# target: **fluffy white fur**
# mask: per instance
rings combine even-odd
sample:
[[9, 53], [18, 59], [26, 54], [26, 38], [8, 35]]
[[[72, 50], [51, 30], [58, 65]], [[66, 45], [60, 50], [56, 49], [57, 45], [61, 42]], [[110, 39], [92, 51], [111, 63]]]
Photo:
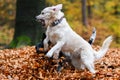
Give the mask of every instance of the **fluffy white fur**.
[[109, 37], [105, 39], [101, 48], [99, 51], [94, 51], [96, 50], [92, 49], [91, 45], [75, 32], [73, 31], [67, 22], [65, 18], [63, 18], [62, 22], [55, 26], [51, 26], [51, 24], [54, 20], [59, 19], [64, 16], [64, 14], [61, 10], [62, 8], [62, 4], [61, 4], [54, 6], [45, 8], [41, 13], [41, 14], [36, 17], [37, 19], [41, 19], [45, 20], [45, 23], [47, 27], [46, 35], [47, 35], [46, 39], [44, 41], [44, 50], [47, 50], [48, 48], [48, 41], [50, 40], [54, 45], [49, 51], [46, 55], [48, 57], [52, 57], [54, 53], [55, 54], [59, 54], [60, 49], [62, 52], [66, 52], [70, 53], [71, 58], [73, 66], [78, 69], [84, 69], [86, 67], [91, 73], [95, 73], [96, 71], [94, 69], [94, 61], [97, 59], [99, 59], [104, 56], [107, 51], [112, 40], [112, 36], [109, 36]]

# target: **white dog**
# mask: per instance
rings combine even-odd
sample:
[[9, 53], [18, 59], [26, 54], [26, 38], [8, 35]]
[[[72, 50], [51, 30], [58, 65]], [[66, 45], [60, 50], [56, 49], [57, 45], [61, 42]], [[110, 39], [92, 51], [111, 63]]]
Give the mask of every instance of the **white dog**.
[[46, 26], [49, 26], [47, 27], [46, 36], [47, 36], [44, 41], [44, 50], [47, 50], [48, 48], [48, 41], [50, 40], [51, 43], [55, 45], [49, 50], [49, 52], [45, 55], [48, 57], [52, 57], [53, 54], [55, 54], [59, 55], [59, 51], [71, 53], [70, 54], [73, 66], [78, 69], [84, 69], [86, 67], [90, 72], [95, 73], [96, 71], [94, 69], [94, 61], [97, 59], [99, 59], [104, 56], [108, 49], [110, 44], [112, 41], [112, 36], [110, 36], [106, 39], [105, 40], [103, 43], [102, 47], [101, 48], [98, 52], [93, 49], [92, 49], [91, 45], [75, 32], [73, 31], [67, 22], [64, 16], [64, 14], [61, 10], [62, 8], [62, 4], [60, 4], [55, 6], [49, 7], [48, 7], [42, 10], [41, 14], [36, 17], [39, 20]]

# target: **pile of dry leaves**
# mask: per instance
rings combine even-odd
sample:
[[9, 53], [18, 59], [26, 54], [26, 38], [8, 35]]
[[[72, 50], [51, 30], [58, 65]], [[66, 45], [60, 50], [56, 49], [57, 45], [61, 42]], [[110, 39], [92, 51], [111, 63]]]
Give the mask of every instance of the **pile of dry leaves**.
[[[33, 45], [32, 47], [28, 46], [29, 47], [26, 47], [18, 49], [10, 49], [0, 50], [0, 80], [102, 80], [120, 80], [120, 49], [118, 48], [111, 48], [103, 58], [98, 61], [95, 62], [95, 67], [98, 71], [94, 77], [93, 77], [91, 73], [87, 70], [82, 71], [74, 69], [75, 68], [66, 63], [64, 66], [64, 67], [61, 72], [58, 73], [56, 70], [57, 66], [56, 60], [51, 60], [47, 58], [44, 57], [44, 54], [38, 54], [35, 52], [35, 48]], [[95, 49], [98, 49], [100, 47], [95, 47]]]

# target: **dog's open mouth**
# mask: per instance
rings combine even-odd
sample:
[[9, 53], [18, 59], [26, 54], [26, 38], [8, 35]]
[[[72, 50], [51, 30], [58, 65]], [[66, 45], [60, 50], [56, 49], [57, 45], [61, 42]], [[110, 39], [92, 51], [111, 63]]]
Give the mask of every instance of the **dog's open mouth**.
[[45, 26], [45, 21], [42, 19], [37, 19], [37, 21], [41, 23], [42, 26]]

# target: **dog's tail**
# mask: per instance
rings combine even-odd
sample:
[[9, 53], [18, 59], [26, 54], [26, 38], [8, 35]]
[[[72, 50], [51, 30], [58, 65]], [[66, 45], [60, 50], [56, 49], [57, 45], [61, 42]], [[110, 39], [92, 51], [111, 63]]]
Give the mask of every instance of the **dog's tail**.
[[113, 38], [114, 37], [110, 36], [105, 39], [101, 48], [98, 52], [95, 52], [95, 58], [96, 60], [99, 59], [104, 56], [109, 48], [111, 41], [112, 43]]
[[92, 34], [88, 42], [90, 43], [88, 44], [92, 44], [94, 41], [96, 37], [96, 30], [94, 26], [92, 33]]

